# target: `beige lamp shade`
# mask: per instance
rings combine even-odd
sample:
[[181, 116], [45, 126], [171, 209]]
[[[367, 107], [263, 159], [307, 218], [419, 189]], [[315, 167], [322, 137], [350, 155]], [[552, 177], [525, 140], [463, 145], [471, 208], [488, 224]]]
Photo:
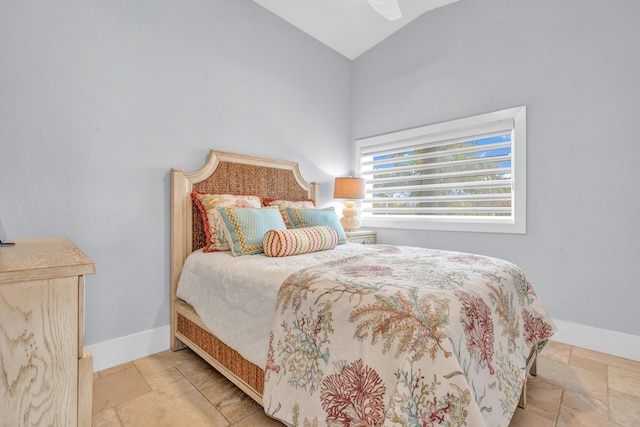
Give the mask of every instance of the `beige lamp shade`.
[[334, 185], [334, 198], [353, 199], [365, 199], [365, 181], [363, 178], [347, 177], [336, 177]]

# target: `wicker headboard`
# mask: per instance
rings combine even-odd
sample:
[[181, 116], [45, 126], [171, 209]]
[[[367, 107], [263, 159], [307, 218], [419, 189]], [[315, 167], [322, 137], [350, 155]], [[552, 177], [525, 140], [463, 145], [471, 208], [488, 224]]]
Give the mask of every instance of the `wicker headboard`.
[[171, 203], [171, 278], [172, 290], [176, 286], [185, 260], [189, 253], [204, 246], [205, 238], [201, 217], [194, 207], [190, 194], [194, 190], [222, 194], [255, 194], [264, 197], [271, 197], [291, 200], [310, 199], [316, 200], [318, 186], [314, 183], [309, 183], [301, 177], [298, 164], [294, 162], [232, 153], [222, 151], [210, 150], [206, 163], [202, 168], [194, 172], [186, 173], [180, 168], [171, 168], [171, 181], [170, 185]]
[[[193, 190], [216, 194], [253, 194], [268, 197], [291, 200], [297, 200], [310, 198], [309, 189], [301, 187], [291, 170], [270, 168], [265, 166], [225, 162], [219, 162], [214, 172], [203, 181], [193, 184]], [[205, 237], [201, 216], [196, 209], [192, 209], [193, 224], [192, 251], [205, 246]]]

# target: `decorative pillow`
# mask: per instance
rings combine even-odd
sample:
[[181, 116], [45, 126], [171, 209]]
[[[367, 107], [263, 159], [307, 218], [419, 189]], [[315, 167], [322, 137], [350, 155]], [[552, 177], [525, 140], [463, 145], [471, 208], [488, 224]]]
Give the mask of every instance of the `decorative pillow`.
[[324, 226], [281, 230], [270, 230], [264, 235], [263, 244], [263, 250], [266, 256], [273, 257], [281, 257], [332, 249], [336, 247], [338, 243], [338, 232], [332, 227]]
[[303, 200], [299, 200], [295, 201], [271, 198], [264, 198], [263, 202], [265, 206], [277, 206], [279, 209], [285, 223], [288, 229], [295, 228], [291, 222], [286, 211], [286, 207], [299, 208], [315, 208], [315, 203], [312, 199]]
[[345, 232], [333, 207], [321, 209], [303, 209], [286, 207], [287, 214], [291, 222], [295, 228], [322, 226], [328, 226], [333, 227], [337, 231], [339, 239], [338, 244], [343, 244], [347, 243], [347, 238]]
[[202, 251], [206, 252], [221, 251], [227, 251], [231, 249], [224, 233], [224, 225], [216, 208], [218, 206], [253, 208], [261, 208], [261, 200], [259, 196], [253, 195], [210, 194], [196, 191], [192, 191], [191, 196], [202, 217], [203, 225], [206, 237], [206, 244]]
[[263, 239], [266, 232], [273, 229], [278, 230], [285, 230], [286, 226], [277, 207], [253, 208], [245, 208], [223, 207], [216, 207], [225, 226], [225, 231], [233, 256], [237, 256], [260, 253], [263, 253]]

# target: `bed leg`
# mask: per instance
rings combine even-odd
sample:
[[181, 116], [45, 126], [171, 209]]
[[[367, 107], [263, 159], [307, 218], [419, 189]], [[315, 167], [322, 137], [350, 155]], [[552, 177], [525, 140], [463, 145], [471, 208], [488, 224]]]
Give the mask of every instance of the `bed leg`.
[[172, 351], [177, 351], [183, 349], [187, 347], [184, 343], [174, 336], [172, 336], [171, 339], [170, 347]]
[[522, 391], [518, 405], [519, 408], [525, 409], [526, 405], [527, 385], [527, 379], [526, 377], [523, 386]]
[[524, 380], [522, 391], [518, 405], [518, 407], [523, 409], [526, 407], [527, 393], [527, 382], [529, 374], [533, 376], [537, 376], [537, 350], [530, 356], [534, 359], [529, 361], [530, 365]]

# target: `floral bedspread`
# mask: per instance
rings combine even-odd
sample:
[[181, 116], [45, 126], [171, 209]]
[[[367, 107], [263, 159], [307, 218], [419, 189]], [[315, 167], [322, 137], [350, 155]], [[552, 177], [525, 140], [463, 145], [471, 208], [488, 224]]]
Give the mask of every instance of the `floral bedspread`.
[[302, 270], [290, 276], [280, 288], [265, 374], [263, 404], [268, 414], [292, 426], [507, 426], [517, 406], [525, 376], [526, 360], [533, 347], [542, 347], [555, 329], [522, 271], [507, 261], [475, 255], [427, 249], [379, 245], [376, 254], [357, 256]]

